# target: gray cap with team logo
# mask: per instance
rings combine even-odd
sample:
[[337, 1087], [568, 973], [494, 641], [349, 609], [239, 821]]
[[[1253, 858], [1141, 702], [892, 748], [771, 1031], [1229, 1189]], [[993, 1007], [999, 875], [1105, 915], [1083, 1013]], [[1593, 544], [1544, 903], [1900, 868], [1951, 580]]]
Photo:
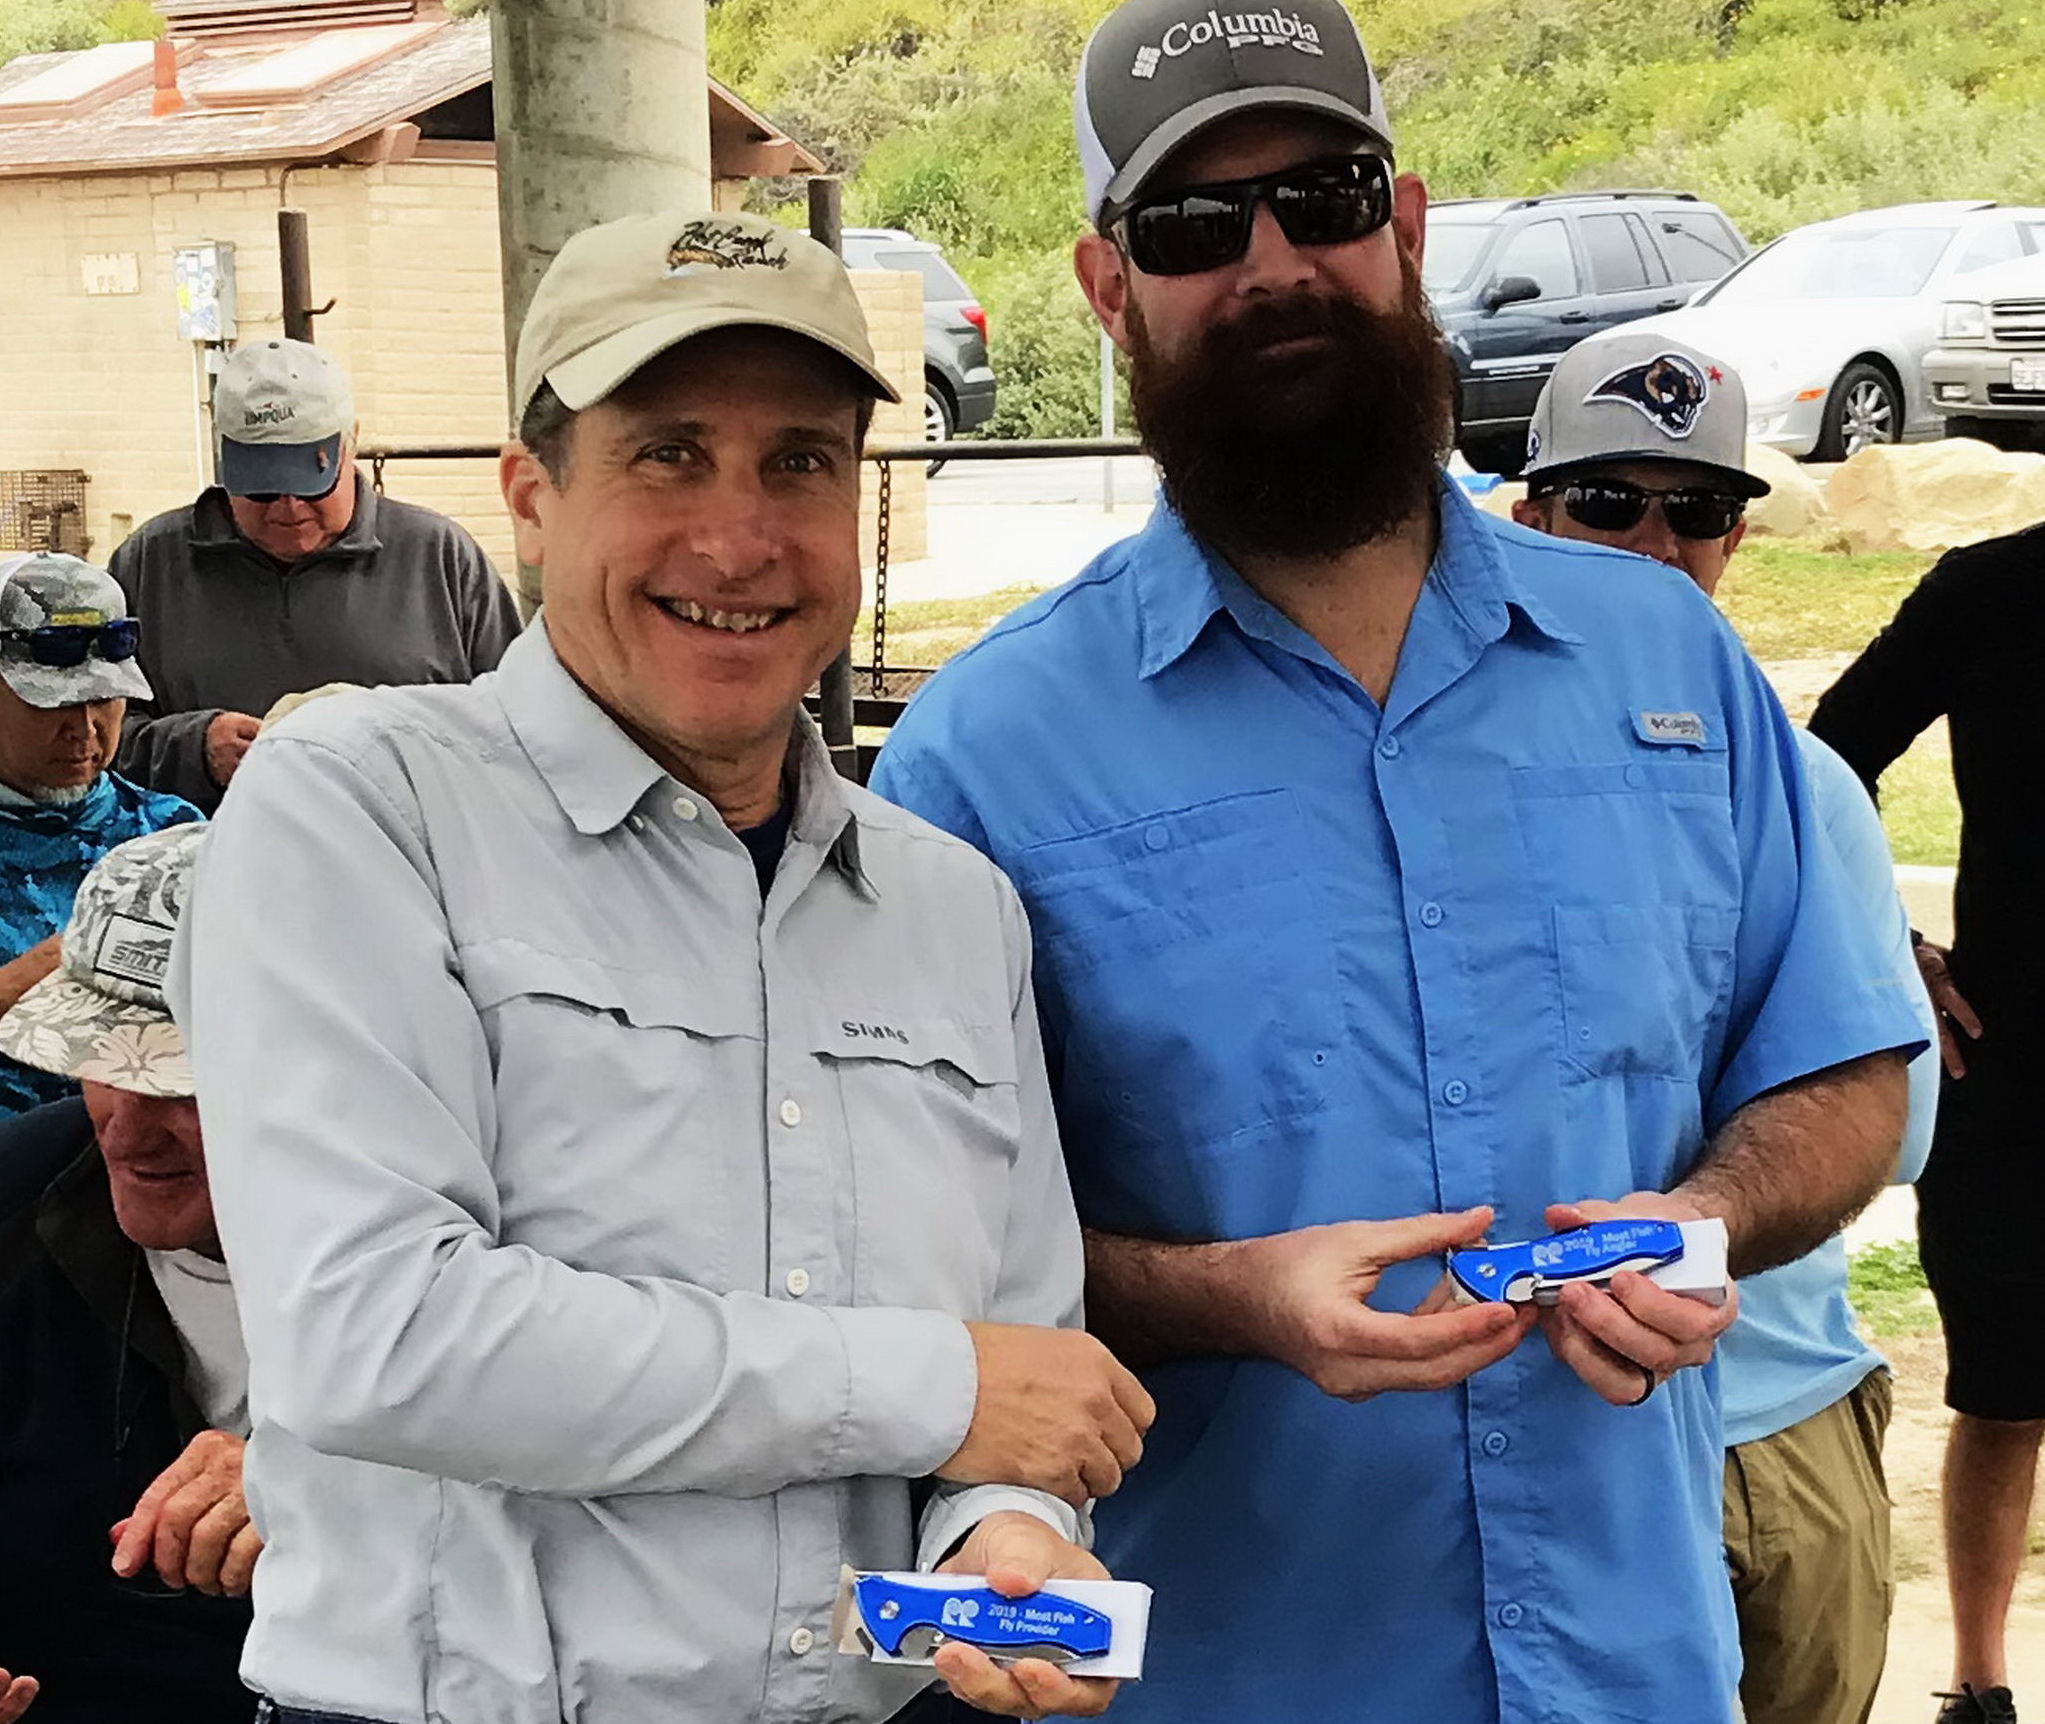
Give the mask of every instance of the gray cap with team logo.
[[1771, 486], [1745, 469], [1747, 406], [1742, 382], [1733, 367], [1655, 331], [1620, 329], [1580, 342], [1563, 356], [1541, 392], [1530, 424], [1525, 475], [1530, 484], [1565, 478], [1589, 467], [1629, 461], [1681, 462], [1710, 469], [1740, 495], [1767, 496]]
[[67, 553], [41, 552], [0, 559], [0, 677], [27, 705], [46, 710], [117, 698], [149, 700], [153, 693], [135, 658], [107, 659], [99, 639], [92, 640], [79, 663], [67, 666], [37, 663], [34, 643], [22, 637], [46, 629], [99, 629], [128, 617], [124, 592], [107, 571]]
[[1394, 148], [1381, 90], [1353, 21], [1340, 0], [1265, 0], [1261, 10], [1227, 10], [1195, 0], [1125, 0], [1094, 31], [1081, 60], [1075, 94], [1075, 123], [1091, 219], [1122, 210], [1169, 155], [1206, 126], [1238, 112], [1275, 109], [1323, 114], [1347, 123], [1389, 156]]
[[186, 1048], [166, 1001], [163, 985], [196, 854], [209, 828], [192, 822], [138, 837], [109, 850], [83, 878], [62, 940], [59, 968], [29, 989], [0, 1021], [0, 1051], [34, 1068], [156, 1097], [190, 1097], [195, 1087]]

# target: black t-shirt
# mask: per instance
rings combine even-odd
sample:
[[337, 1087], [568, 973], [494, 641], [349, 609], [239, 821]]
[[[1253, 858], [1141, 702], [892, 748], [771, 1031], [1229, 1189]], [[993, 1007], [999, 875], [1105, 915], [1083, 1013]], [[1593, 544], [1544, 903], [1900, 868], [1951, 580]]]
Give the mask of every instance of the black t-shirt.
[[1985, 1033], [2005, 1044], [2045, 1032], [2045, 748], [2039, 691], [2045, 687], [2045, 526], [1948, 552], [1906, 598], [1892, 621], [1818, 703], [1809, 728], [1842, 755], [1873, 792], [1883, 771], [1938, 717], [1949, 720], [1954, 778], [1962, 815], [1952, 966], [1956, 983], [1981, 1016]]
[[758, 825], [739, 830], [736, 834], [752, 856], [763, 902], [768, 893], [789, 834], [792, 821], [792, 802], [784, 794], [784, 799], [773, 815]]

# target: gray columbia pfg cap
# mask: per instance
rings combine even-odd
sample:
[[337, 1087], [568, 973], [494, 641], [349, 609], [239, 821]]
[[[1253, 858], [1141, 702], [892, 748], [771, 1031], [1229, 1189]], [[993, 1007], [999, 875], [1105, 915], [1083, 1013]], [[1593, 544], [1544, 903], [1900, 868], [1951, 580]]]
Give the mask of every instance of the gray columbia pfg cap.
[[29, 989], [0, 1021], [0, 1051], [40, 1070], [158, 1097], [190, 1097], [195, 1089], [186, 1047], [165, 999], [163, 985], [195, 858], [209, 828], [194, 821], [138, 837], [109, 850], [84, 877], [62, 938], [59, 968]]
[[1582, 341], [1563, 356], [1540, 394], [1530, 426], [1525, 476], [1530, 483], [1562, 478], [1589, 466], [1626, 461], [1682, 462], [1710, 468], [1734, 490], [1750, 498], [1769, 494], [1770, 485], [1745, 470], [1747, 407], [1743, 386], [1734, 368], [1664, 334], [1621, 329]]
[[221, 370], [214, 396], [215, 424], [221, 438], [219, 477], [225, 489], [236, 497], [277, 494], [316, 499], [330, 493], [338, 480], [343, 440], [355, 426], [355, 411], [347, 378], [333, 358], [309, 343], [280, 338], [237, 348]]
[[117, 698], [149, 700], [153, 693], [135, 658], [108, 659], [95, 639], [77, 664], [67, 666], [36, 663], [34, 643], [21, 637], [39, 630], [75, 628], [97, 630], [128, 617], [124, 592], [108, 572], [68, 553], [42, 552], [0, 559], [0, 676], [27, 705], [46, 710]]
[[1339, 0], [1289, 0], [1254, 11], [1202, 6], [1201, 0], [1126, 0], [1097, 27], [1084, 50], [1075, 90], [1075, 122], [1090, 219], [1127, 205], [1166, 158], [1199, 131], [1226, 116], [1261, 108], [1320, 113], [1348, 123], [1391, 155], [1393, 145], [1382, 93], [1353, 21]]

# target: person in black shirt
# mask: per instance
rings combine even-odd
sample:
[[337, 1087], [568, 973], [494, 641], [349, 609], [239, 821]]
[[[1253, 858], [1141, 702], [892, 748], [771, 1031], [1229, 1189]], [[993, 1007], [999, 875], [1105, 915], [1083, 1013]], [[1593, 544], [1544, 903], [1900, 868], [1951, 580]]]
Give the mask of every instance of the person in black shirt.
[[2030, 1087], [2045, 1039], [2045, 733], [2037, 718], [2037, 691], [2045, 679], [2045, 526], [1949, 552], [1924, 578], [1887, 626], [1817, 705], [1809, 728], [1838, 751], [1873, 791], [1882, 772], [1939, 716], [1948, 718], [1962, 827], [1951, 952], [1920, 940], [1917, 957], [1940, 1017], [1946, 1075], [1932, 1155], [1918, 1186], [1920, 1252], [1944, 1324], [1948, 1353], [1946, 1397], [1955, 1414], [1945, 1465], [1944, 1534], [1956, 1635], [1955, 1689], [1940, 1724], [2004, 1724], [2015, 1716], [2006, 1678], [2004, 1628], [2022, 1558], [2041, 1436], [2045, 1436], [2045, 1335], [2032, 1316], [2045, 1284], [2033, 1233], [2045, 1196], [2045, 1136]]

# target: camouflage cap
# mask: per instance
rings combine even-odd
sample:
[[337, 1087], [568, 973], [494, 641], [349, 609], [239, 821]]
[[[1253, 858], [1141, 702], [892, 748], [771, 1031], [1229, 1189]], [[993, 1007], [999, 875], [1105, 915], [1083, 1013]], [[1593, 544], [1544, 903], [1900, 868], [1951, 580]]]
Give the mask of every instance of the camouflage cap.
[[0, 560], [0, 676], [25, 703], [44, 710], [116, 698], [150, 700], [153, 691], [133, 657], [117, 660], [103, 657], [97, 641], [76, 666], [37, 664], [31, 643], [20, 636], [47, 628], [96, 628], [128, 618], [124, 591], [106, 571], [68, 553], [38, 552]]
[[82, 881], [61, 944], [60, 968], [29, 989], [0, 1021], [0, 1051], [37, 1069], [152, 1096], [189, 1098], [195, 1089], [185, 1045], [164, 997], [163, 985], [196, 854], [209, 828], [190, 822], [139, 837], [109, 850]]

